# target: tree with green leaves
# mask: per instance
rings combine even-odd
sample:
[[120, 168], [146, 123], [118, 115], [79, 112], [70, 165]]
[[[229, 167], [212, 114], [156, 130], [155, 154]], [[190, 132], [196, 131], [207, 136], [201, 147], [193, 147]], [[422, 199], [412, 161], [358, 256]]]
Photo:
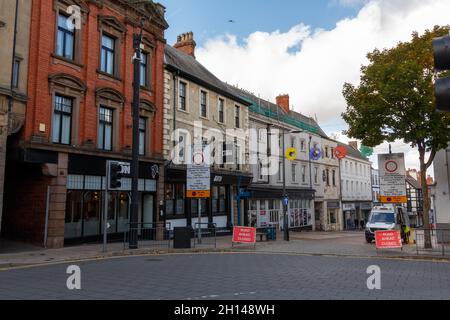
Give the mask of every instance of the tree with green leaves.
[[[347, 103], [347, 111], [341, 115], [350, 127], [345, 133], [352, 138], [360, 139], [365, 146], [374, 147], [385, 142], [393, 142], [397, 140], [402, 140], [414, 148], [418, 148], [424, 201], [423, 216], [425, 229], [429, 229], [429, 215], [431, 202], [427, 185], [427, 171], [433, 163], [436, 153], [440, 150], [446, 148], [450, 139], [450, 121], [448, 115], [436, 112], [434, 93], [434, 79], [435, 75], [432, 44], [432, 39], [449, 34], [449, 27], [441, 27], [437, 26], [432, 30], [426, 30], [424, 34], [420, 36], [416, 31], [412, 35], [412, 40], [408, 42], [401, 42], [394, 48], [381, 50], [375, 50], [367, 55], [370, 64], [361, 68], [360, 84], [356, 86], [346, 83], [343, 89], [343, 94]], [[432, 246], [430, 232], [425, 232], [425, 245], [428, 249]]]

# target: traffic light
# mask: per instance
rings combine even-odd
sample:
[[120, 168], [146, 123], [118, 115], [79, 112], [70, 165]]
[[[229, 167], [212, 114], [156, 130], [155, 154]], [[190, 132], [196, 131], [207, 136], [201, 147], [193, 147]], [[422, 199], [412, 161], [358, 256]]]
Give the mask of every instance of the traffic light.
[[[433, 41], [434, 61], [436, 71], [445, 71], [450, 70], [450, 36], [443, 36], [445, 37], [435, 38]], [[437, 111], [442, 112], [450, 112], [450, 77], [445, 77], [436, 79], [435, 86], [435, 91], [436, 103]]]
[[121, 182], [121, 178], [123, 177], [122, 172], [122, 165], [116, 162], [111, 162], [109, 168], [109, 190], [113, 190], [120, 189], [122, 185]]

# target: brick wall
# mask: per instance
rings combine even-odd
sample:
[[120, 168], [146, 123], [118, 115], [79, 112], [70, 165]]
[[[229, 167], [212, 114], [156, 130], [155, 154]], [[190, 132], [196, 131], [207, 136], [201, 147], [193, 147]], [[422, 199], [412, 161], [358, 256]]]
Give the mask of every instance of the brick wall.
[[[80, 102], [78, 140], [81, 144], [88, 140], [97, 141], [97, 107], [95, 90], [99, 88], [109, 88], [119, 91], [125, 98], [123, 109], [119, 114], [119, 150], [132, 145], [132, 120], [131, 107], [133, 92], [133, 66], [131, 60], [133, 53], [133, 33], [138, 31], [126, 19], [123, 11], [117, 10], [121, 6], [105, 5], [100, 8], [94, 4], [89, 4], [89, 12], [81, 30], [82, 37], [80, 61], [79, 65], [63, 62], [51, 56], [55, 53], [56, 12], [53, 6], [54, 1], [42, 0], [33, 0], [30, 54], [30, 71], [28, 80], [29, 96], [25, 128], [21, 136], [22, 140], [29, 141], [33, 135], [42, 137], [44, 141], [50, 139], [51, 133], [52, 107], [52, 98], [49, 85], [49, 75], [60, 73], [67, 74], [78, 78], [86, 85], [87, 91]], [[152, 102], [157, 109], [151, 125], [151, 154], [155, 156], [162, 156], [162, 145], [163, 107], [163, 58], [165, 42], [162, 38], [164, 31], [161, 27], [155, 34], [144, 32], [147, 37], [151, 39], [154, 45], [152, 60], [150, 64], [152, 66], [151, 91], [141, 90], [141, 98]], [[120, 70], [120, 80], [103, 76], [98, 73], [100, 56], [100, 44], [99, 16], [115, 17], [121, 23], [126, 26], [126, 31], [123, 37], [123, 41], [117, 41], [121, 51], [120, 60], [117, 66]], [[47, 128], [44, 133], [40, 132], [39, 128], [42, 123]]]
[[47, 187], [51, 184], [51, 179], [42, 175], [41, 169], [39, 165], [19, 165], [12, 163], [7, 163], [6, 178], [11, 182], [6, 185], [5, 194], [5, 203], [2, 232], [7, 238], [18, 239], [43, 245], [44, 234]]

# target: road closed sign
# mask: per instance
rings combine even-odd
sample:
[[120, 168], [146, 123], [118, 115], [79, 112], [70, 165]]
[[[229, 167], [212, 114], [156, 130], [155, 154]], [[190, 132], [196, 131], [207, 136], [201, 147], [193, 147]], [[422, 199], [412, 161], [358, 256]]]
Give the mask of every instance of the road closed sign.
[[376, 245], [377, 249], [401, 249], [402, 247], [401, 233], [398, 231], [392, 230], [394, 231], [379, 231], [375, 232], [375, 237]]
[[396, 203], [400, 204], [407, 203], [406, 182], [405, 157], [403, 153], [398, 153], [396, 154], [382, 154], [378, 156], [378, 160], [380, 180], [380, 203]]
[[233, 230], [233, 243], [246, 243], [255, 244], [256, 242], [256, 228], [242, 227], [234, 227]]

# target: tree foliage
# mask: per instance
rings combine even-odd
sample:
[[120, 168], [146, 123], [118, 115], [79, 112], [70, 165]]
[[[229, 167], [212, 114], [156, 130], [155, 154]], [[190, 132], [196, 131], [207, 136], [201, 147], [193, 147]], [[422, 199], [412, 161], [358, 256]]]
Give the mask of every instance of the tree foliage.
[[[434, 93], [434, 65], [432, 47], [432, 39], [449, 33], [449, 27], [436, 27], [431, 31], [427, 30], [421, 37], [417, 32], [412, 33], [412, 41], [399, 43], [395, 48], [374, 51], [368, 54], [369, 65], [361, 68], [361, 78], [360, 85], [356, 87], [348, 83], [344, 85], [343, 93], [348, 105], [343, 117], [349, 126], [347, 133], [350, 137], [359, 139], [367, 146], [374, 147], [384, 142], [393, 142], [397, 140], [402, 140], [413, 147], [423, 148], [428, 152], [435, 152], [446, 147], [449, 140], [449, 133], [448, 126], [450, 122], [446, 115], [436, 112]], [[431, 165], [434, 155], [427, 164], [427, 168]]]
[[[446, 148], [450, 139], [450, 118], [445, 114], [436, 112], [434, 92], [434, 81], [435, 76], [432, 43], [432, 39], [449, 34], [449, 26], [443, 27], [436, 26], [433, 30], [426, 30], [423, 36], [414, 31], [410, 42], [401, 42], [394, 48], [381, 50], [377, 49], [367, 55], [370, 64], [361, 68], [360, 84], [356, 86], [346, 83], [343, 89], [343, 94], [347, 102], [347, 111], [341, 115], [350, 127], [345, 133], [352, 138], [360, 139], [365, 146], [374, 147], [384, 142], [393, 142], [397, 140], [401, 140], [419, 150], [419, 156], [422, 186], [426, 186], [426, 171], [432, 164], [436, 154], [440, 150]], [[424, 209], [423, 216], [425, 229], [429, 227], [429, 216], [430, 202], [428, 188], [423, 188], [424, 200]], [[431, 238], [427, 232], [425, 242], [427, 247], [431, 246]], [[425, 159], [427, 152], [431, 152], [429, 158]]]

